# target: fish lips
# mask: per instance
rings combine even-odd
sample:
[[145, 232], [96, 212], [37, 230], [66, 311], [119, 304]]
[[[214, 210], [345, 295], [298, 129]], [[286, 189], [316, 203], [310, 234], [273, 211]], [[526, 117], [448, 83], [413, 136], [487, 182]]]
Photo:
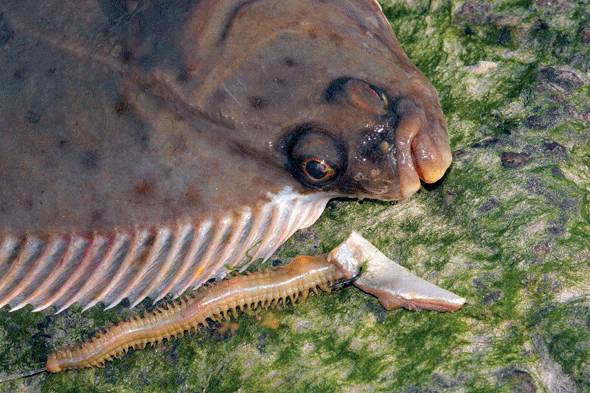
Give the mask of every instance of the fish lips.
[[408, 98], [400, 98], [394, 107], [393, 120], [385, 125], [379, 126], [363, 134], [359, 145], [363, 146], [350, 161], [350, 175], [364, 190], [356, 196], [361, 198], [365, 197], [383, 200], [395, 200], [411, 197], [420, 187], [422, 182], [433, 183], [441, 179], [451, 163], [452, 157], [448, 139], [448, 134], [440, 108], [435, 108], [434, 116]]

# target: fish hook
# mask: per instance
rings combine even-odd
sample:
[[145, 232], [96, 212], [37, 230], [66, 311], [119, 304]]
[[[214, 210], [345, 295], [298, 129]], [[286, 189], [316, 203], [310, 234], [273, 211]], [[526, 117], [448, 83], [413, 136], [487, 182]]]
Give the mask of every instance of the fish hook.
[[363, 266], [360, 266], [358, 271], [354, 276], [349, 279], [344, 280], [334, 284], [329, 287], [331, 290], [334, 289], [345, 287], [350, 285], [354, 282], [361, 277], [363, 268]]

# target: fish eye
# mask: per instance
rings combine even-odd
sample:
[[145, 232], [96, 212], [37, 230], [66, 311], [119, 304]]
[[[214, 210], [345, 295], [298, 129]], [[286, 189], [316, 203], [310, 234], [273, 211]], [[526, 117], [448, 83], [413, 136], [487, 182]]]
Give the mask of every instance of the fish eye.
[[389, 101], [387, 96], [383, 90], [376, 86], [359, 79], [349, 79], [339, 78], [331, 83], [326, 92], [326, 100], [329, 102], [338, 102], [341, 100], [355, 107], [377, 115], [384, 115], [388, 113], [389, 109]]
[[292, 174], [304, 184], [312, 188], [322, 188], [331, 184], [337, 180], [345, 169], [346, 161], [344, 150], [338, 142], [328, 134], [323, 132], [316, 127], [311, 126], [299, 127], [292, 138], [288, 148], [288, 157]]
[[332, 179], [337, 173], [331, 164], [322, 159], [316, 158], [310, 158], [303, 161], [301, 168], [302, 172], [309, 178], [315, 181], [324, 181]]
[[389, 104], [387, 96], [381, 89], [373, 85], [369, 85], [369, 87], [374, 93], [381, 101], [383, 105], [386, 110], [389, 108]]
[[379, 115], [385, 115], [388, 111], [388, 104], [387, 97], [382, 90], [374, 86], [359, 80], [350, 80], [346, 86], [347, 100], [355, 106], [371, 113]]

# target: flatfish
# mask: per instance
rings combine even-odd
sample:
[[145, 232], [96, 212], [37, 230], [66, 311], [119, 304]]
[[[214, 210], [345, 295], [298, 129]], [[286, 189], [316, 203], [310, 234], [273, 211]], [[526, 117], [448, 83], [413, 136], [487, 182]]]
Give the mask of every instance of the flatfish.
[[176, 295], [260, 258], [267, 258], [293, 233], [314, 223], [331, 197], [349, 197], [394, 200], [411, 196], [423, 182], [432, 183], [441, 178], [451, 162], [448, 133], [435, 88], [404, 54], [376, 0], [233, 0], [123, 1], [101, 0], [60, 1], [46, 0], [5, 0], [0, 6], [0, 275], [0, 306], [8, 305], [13, 311], [31, 303], [35, 311], [54, 306], [58, 312], [77, 302], [87, 309], [99, 302], [110, 308], [127, 298], [132, 307], [146, 297], [154, 299]]

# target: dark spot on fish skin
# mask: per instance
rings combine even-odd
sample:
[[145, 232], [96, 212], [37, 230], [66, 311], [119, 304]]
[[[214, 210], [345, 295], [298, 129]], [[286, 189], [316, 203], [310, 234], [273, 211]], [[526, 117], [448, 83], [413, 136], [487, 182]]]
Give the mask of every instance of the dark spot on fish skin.
[[121, 60], [124, 65], [128, 65], [133, 62], [134, 58], [134, 57], [133, 53], [129, 50], [128, 49], [124, 49], [121, 54]]
[[91, 214], [91, 220], [90, 218], [91, 223], [91, 227], [95, 226], [102, 221], [103, 215], [103, 213], [102, 212], [97, 210], [98, 211], [93, 211]]
[[[226, 101], [228, 97], [228, 95], [226, 91], [220, 88], [215, 91], [212, 95], [211, 102], [212, 106], [217, 107], [224, 104]], [[221, 110], [223, 113], [223, 107], [222, 105]]]
[[184, 195], [184, 200], [180, 202], [186, 206], [198, 206], [203, 203], [203, 199], [200, 192], [199, 192], [197, 188], [191, 185], [189, 185]]
[[41, 115], [31, 110], [28, 110], [24, 118], [28, 123], [33, 124], [38, 124], [41, 118]]
[[343, 37], [336, 33], [331, 33], [329, 36], [329, 40], [338, 44], [342, 44], [343, 40], [344, 42], [344, 37]]
[[115, 101], [115, 103], [114, 108], [117, 115], [122, 116], [131, 114], [132, 109], [132, 105], [129, 102], [124, 96], [120, 95], [118, 95]]
[[503, 168], [516, 168], [521, 167], [528, 163], [531, 159], [531, 157], [528, 153], [522, 152], [523, 153], [505, 152], [501, 152], [501, 163]]
[[139, 139], [141, 143], [142, 150], [144, 150], [148, 148], [149, 146], [149, 138], [147, 134], [142, 134]]
[[4, 46], [6, 44], [13, 38], [15, 33], [13, 29], [9, 26], [8, 21], [4, 18], [4, 14], [0, 12], [0, 46]]
[[55, 73], [56, 69], [53, 67], [51, 68], [50, 68], [46, 71], [46, 75], [49, 77], [53, 76]]
[[286, 57], [283, 62], [286, 66], [291, 68], [296, 66], [297, 64], [297, 63], [294, 59], [290, 57]]
[[287, 86], [287, 82], [284, 79], [275, 77], [274, 79], [273, 77], [273, 81], [277, 86], [281, 87], [283, 87]]
[[31, 199], [27, 199], [23, 200], [23, 203], [25, 210], [30, 211], [34, 208], [34, 201]]
[[81, 164], [85, 169], [89, 170], [93, 170], [98, 169], [99, 165], [100, 158], [98, 153], [93, 151], [85, 151], [82, 155]]
[[15, 79], [20, 80], [24, 80], [26, 76], [26, 68], [22, 67], [15, 70], [13, 75]]
[[[129, 191], [129, 203], [138, 205], [147, 206], [154, 206], [158, 203], [163, 203], [162, 199], [158, 199], [160, 195], [157, 188], [157, 183], [149, 179], [144, 179], [135, 184]], [[156, 202], [157, 199], [160, 202]]]
[[189, 73], [187, 69], [185, 68], [181, 68], [178, 73], [177, 80], [180, 82], [187, 82], [189, 79]]
[[253, 108], [257, 110], [261, 110], [265, 108], [266, 107], [266, 103], [264, 99], [260, 97], [251, 97], [250, 100], [250, 104], [252, 107]]
[[63, 139], [58, 142], [57, 147], [60, 149], [64, 148], [68, 142], [66, 142], [68, 141]]
[[142, 181], [142, 182], [135, 186], [135, 193], [139, 196], [143, 197], [153, 193], [154, 189], [154, 185], [152, 182], [146, 181]]
[[227, 37], [234, 21], [241, 10], [250, 5], [260, 0], [247, 0], [237, 5], [229, 14], [219, 40], [218, 45], [222, 43]]

